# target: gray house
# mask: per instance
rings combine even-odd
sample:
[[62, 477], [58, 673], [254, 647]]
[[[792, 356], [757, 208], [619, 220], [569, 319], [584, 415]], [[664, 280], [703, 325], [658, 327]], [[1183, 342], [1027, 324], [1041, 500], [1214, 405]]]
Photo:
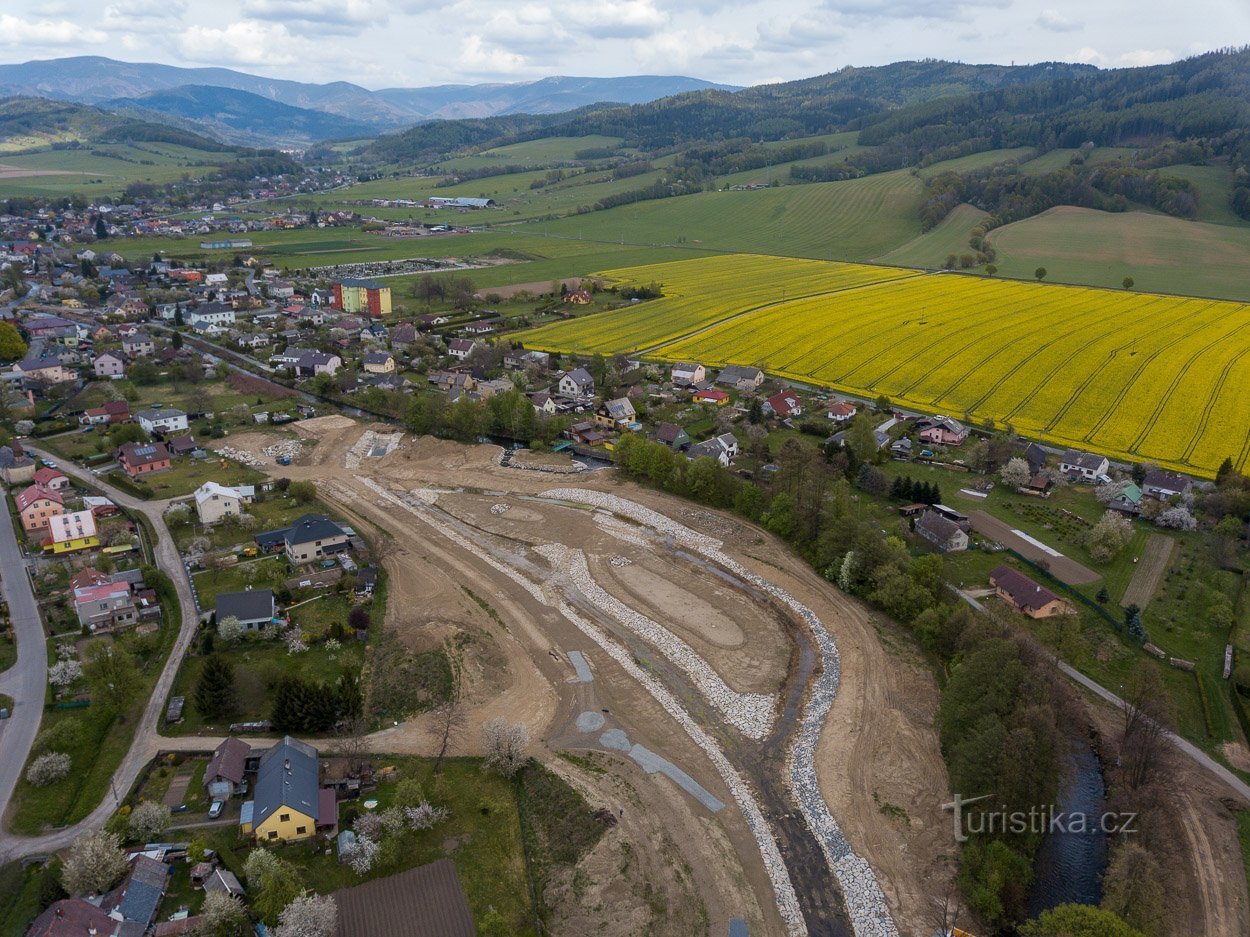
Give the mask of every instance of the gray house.
[[236, 617], [245, 630], [254, 631], [267, 627], [274, 619], [276, 610], [273, 592], [269, 588], [219, 594], [216, 600], [216, 621], [219, 625], [228, 617]]

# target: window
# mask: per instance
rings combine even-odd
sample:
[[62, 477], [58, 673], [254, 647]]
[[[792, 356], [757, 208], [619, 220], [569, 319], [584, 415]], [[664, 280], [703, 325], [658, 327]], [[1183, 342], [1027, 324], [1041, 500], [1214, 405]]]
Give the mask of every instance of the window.
[[271, 840], [276, 839], [278, 835], [277, 831], [270, 830], [267, 837]]
[[296, 831], [298, 835], [302, 835], [306, 833], [306, 826], [299, 826]]
[[284, 813], [279, 816], [280, 822], [290, 822], [290, 813]]

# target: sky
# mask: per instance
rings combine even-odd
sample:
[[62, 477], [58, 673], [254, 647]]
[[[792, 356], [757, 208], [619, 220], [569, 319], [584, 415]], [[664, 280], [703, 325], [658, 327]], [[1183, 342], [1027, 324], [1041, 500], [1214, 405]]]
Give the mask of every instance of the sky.
[[369, 88], [528, 80], [555, 75], [598, 76], [675, 73], [742, 86], [819, 75], [848, 65], [871, 66], [907, 59], [938, 58], [967, 62], [1026, 63], [1055, 60], [1084, 62], [1105, 67], [1157, 64], [1220, 47], [1250, 44], [1250, 1], [1237, 0], [863, 0], [414, 0], [47, 0], [0, 0], [0, 63], [86, 54], [187, 66], [217, 65], [277, 78], [319, 82], [348, 80]]

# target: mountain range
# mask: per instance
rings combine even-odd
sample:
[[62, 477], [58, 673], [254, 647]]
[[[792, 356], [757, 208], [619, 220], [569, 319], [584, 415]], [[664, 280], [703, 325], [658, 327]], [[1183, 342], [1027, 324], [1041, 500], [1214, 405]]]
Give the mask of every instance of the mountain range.
[[329, 139], [367, 136], [436, 119], [478, 118], [512, 114], [554, 114], [602, 102], [627, 105], [645, 103], [674, 94], [705, 89], [733, 91], [738, 89], [684, 76], [636, 76], [609, 78], [552, 77], [530, 82], [383, 89], [376, 92], [348, 82], [317, 84], [262, 77], [224, 68], [185, 68], [153, 63], [128, 63], [102, 57], [82, 56], [0, 65], [0, 97], [23, 96], [67, 101], [132, 112], [150, 120], [166, 120], [176, 126], [208, 132], [230, 142], [254, 145], [305, 143]]

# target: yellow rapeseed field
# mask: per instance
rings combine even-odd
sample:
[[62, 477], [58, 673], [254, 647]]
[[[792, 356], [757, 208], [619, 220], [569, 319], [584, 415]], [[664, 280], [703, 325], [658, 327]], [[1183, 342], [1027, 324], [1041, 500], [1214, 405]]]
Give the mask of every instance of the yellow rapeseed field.
[[943, 274], [907, 276], [910, 271], [773, 258], [740, 256], [700, 259], [611, 272], [611, 278], [630, 283], [664, 282], [665, 297], [620, 310], [548, 326], [523, 336], [528, 347], [603, 353], [642, 351], [657, 359], [757, 365], [778, 376], [864, 396], [885, 395], [920, 410], [1010, 425], [1022, 434], [1127, 460], [1150, 462], [1211, 476], [1226, 456], [1242, 468], [1250, 455], [1250, 306], [1229, 302]]

